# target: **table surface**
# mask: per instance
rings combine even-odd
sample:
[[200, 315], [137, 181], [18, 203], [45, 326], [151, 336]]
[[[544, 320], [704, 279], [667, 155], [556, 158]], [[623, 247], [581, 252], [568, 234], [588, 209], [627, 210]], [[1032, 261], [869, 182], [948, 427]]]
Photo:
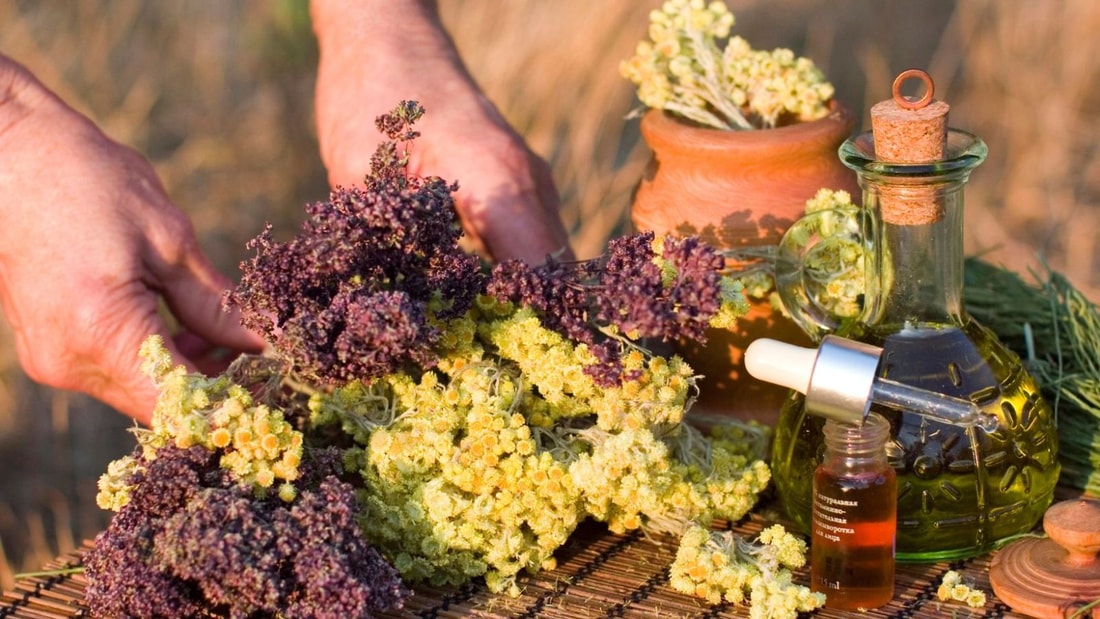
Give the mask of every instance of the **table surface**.
[[[668, 569], [675, 555], [676, 541], [673, 537], [649, 536], [637, 532], [621, 535], [610, 533], [601, 524], [585, 523], [559, 552], [559, 568], [524, 579], [523, 593], [515, 599], [489, 593], [480, 578], [460, 588], [415, 587], [416, 593], [401, 610], [383, 617], [443, 618], [448, 617], [578, 619], [604, 617], [672, 618], [703, 618], [748, 617], [748, 607], [730, 604], [708, 605], [705, 601], [676, 592], [668, 585]], [[890, 605], [856, 614], [821, 608], [812, 616], [827, 619], [847, 617], [934, 618], [967, 618], [1022, 617], [996, 598], [988, 582], [989, 555], [966, 560], [925, 564], [897, 564], [894, 598]], [[83, 604], [84, 576], [80, 573], [20, 579], [14, 590], [0, 594], [0, 618], [41, 619], [90, 616]], [[944, 573], [950, 569], [958, 570], [976, 587], [987, 593], [985, 608], [971, 608], [956, 602], [940, 602], [935, 593]], [[715, 523], [719, 526], [753, 538], [765, 526], [776, 520], [774, 511], [765, 507], [737, 523]], [[77, 567], [87, 545], [50, 563], [45, 569]], [[796, 582], [807, 583], [807, 570], [796, 571]]]

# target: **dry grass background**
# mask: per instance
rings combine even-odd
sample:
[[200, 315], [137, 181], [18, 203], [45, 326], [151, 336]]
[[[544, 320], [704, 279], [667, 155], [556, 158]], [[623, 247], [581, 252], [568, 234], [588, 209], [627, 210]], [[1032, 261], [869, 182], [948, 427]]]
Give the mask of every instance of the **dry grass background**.
[[[311, 116], [315, 50], [304, 0], [228, 1], [51, 0], [0, 3], [0, 50], [26, 64], [48, 85], [118, 139], [139, 149], [152, 160], [175, 201], [192, 215], [204, 248], [224, 271], [235, 273], [246, 243], [268, 221], [287, 232], [299, 222], [302, 203], [325, 196], [324, 172], [317, 158]], [[1020, 271], [1032, 267], [1037, 251], [1095, 299], [1100, 295], [1100, 258], [1096, 233], [1100, 219], [1100, 62], [1100, 5], [1090, 0], [1054, 0], [1042, 3], [984, 0], [868, 3], [864, 0], [730, 0], [739, 23], [734, 28], [758, 47], [788, 46], [815, 59], [838, 87], [838, 96], [864, 117], [869, 105], [888, 96], [893, 75], [910, 66], [926, 67], [937, 81], [937, 95], [953, 104], [952, 124], [980, 134], [990, 145], [990, 160], [975, 173], [967, 197], [967, 246]], [[648, 155], [634, 122], [623, 119], [635, 104], [631, 88], [617, 74], [617, 61], [629, 55], [656, 0], [556, 0], [552, 1], [443, 0], [444, 19], [478, 80], [534, 148], [550, 160], [565, 203], [564, 215], [580, 257], [593, 255], [626, 226], [630, 195]], [[105, 516], [94, 507], [94, 481], [108, 461], [130, 450], [124, 418], [87, 398], [39, 387], [20, 374], [8, 333], [0, 328], [0, 587], [11, 586], [13, 571], [36, 566], [104, 526]]]

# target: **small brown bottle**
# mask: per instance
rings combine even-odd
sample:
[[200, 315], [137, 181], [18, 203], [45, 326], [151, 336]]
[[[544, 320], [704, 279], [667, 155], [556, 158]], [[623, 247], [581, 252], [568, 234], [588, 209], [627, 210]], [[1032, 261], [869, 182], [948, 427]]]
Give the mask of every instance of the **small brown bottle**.
[[896, 521], [896, 476], [886, 459], [885, 444], [890, 436], [890, 426], [884, 417], [872, 412], [858, 425], [828, 420], [824, 426], [825, 456], [814, 475], [811, 552], [811, 589], [826, 594], [826, 608], [850, 610], [875, 608], [888, 604], [893, 597], [894, 587]]

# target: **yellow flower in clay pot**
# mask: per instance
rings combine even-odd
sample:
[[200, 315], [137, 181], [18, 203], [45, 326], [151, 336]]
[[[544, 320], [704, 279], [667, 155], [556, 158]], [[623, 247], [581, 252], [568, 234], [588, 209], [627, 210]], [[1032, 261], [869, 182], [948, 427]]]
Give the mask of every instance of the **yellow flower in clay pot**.
[[[669, 0], [651, 13], [648, 38], [638, 43], [635, 55], [620, 64], [620, 73], [636, 85], [638, 97], [646, 107], [641, 123], [641, 131], [653, 157], [638, 187], [630, 213], [635, 229], [660, 234], [697, 235], [716, 246], [732, 250], [777, 244], [786, 229], [803, 214], [806, 204], [822, 187], [861, 195], [853, 173], [840, 163], [836, 149], [854, 132], [855, 115], [833, 98], [834, 90], [813, 62], [786, 49], [754, 50], [742, 37], [729, 35], [736, 19], [723, 3], [698, 0]], [[705, 377], [697, 407], [704, 413], [729, 414], [773, 424], [787, 391], [763, 384], [747, 375], [743, 367], [742, 350], [754, 339], [765, 336], [809, 345], [808, 338], [765, 299], [756, 299], [750, 312], [731, 329], [711, 330], [706, 347], [683, 347], [679, 352]]]

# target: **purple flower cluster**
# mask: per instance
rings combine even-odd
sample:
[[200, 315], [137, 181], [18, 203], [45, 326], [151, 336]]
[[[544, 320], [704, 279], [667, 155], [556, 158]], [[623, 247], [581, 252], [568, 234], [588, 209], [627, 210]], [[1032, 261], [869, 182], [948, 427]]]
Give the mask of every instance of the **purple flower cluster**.
[[665, 281], [664, 270], [654, 261], [653, 232], [616, 239], [610, 242], [605, 266], [599, 282], [596, 321], [614, 325], [623, 333], [637, 333], [640, 338], [657, 338], [668, 341], [687, 339], [702, 343], [706, 341], [706, 328], [721, 306], [720, 272], [725, 266], [724, 258], [719, 252], [696, 237], [664, 238], [661, 258], [675, 274], [670, 281]]
[[598, 261], [559, 262], [549, 256], [547, 262], [541, 266], [533, 267], [518, 259], [508, 260], [495, 266], [487, 286], [487, 293], [499, 300], [529, 307], [537, 313], [544, 326], [578, 342], [593, 344], [595, 340], [589, 317], [593, 293], [592, 282], [599, 276], [599, 265]]
[[545, 326], [576, 342], [587, 344], [599, 362], [584, 369], [600, 385], [611, 386], [637, 377], [623, 370], [621, 358], [625, 344], [620, 340], [606, 336], [604, 328], [613, 326], [622, 336], [632, 339], [652, 338], [667, 341], [692, 340], [702, 343], [706, 341], [706, 328], [721, 306], [720, 274], [725, 261], [717, 250], [694, 237], [664, 239], [660, 257], [654, 253], [654, 233], [642, 233], [612, 240], [605, 255], [594, 260], [566, 263], [550, 260], [544, 265], [535, 268], [518, 261], [503, 262], [494, 268], [486, 291], [497, 299], [527, 306], [536, 311]]
[[96, 616], [149, 618], [199, 616], [213, 609], [234, 618], [274, 617], [313, 618], [368, 617], [377, 612], [399, 607], [408, 594], [393, 568], [364, 540], [356, 521], [357, 504], [352, 487], [335, 477], [337, 456], [328, 450], [302, 464], [307, 489], [290, 505], [273, 496], [257, 500], [250, 489], [235, 485], [217, 463], [217, 454], [196, 446], [186, 450], [167, 446], [134, 477], [130, 502], [115, 516], [84, 559], [89, 583], [85, 599]]
[[379, 118], [376, 125], [390, 138], [377, 148], [364, 188], [337, 188], [327, 201], [306, 206], [308, 217], [297, 236], [285, 242], [275, 242], [270, 227], [248, 245], [257, 255], [242, 264], [242, 280], [228, 301], [240, 307], [244, 324], [266, 335], [273, 347], [303, 375], [334, 383], [378, 377], [408, 367], [431, 368], [437, 360], [433, 351], [441, 333], [431, 319], [445, 320], [464, 314], [485, 285], [478, 258], [462, 251], [457, 244], [462, 232], [454, 208], [453, 192], [458, 188], [436, 177], [418, 177], [407, 174], [407, 148], [418, 134], [410, 128], [424, 111], [416, 102], [403, 102], [396, 110]]

